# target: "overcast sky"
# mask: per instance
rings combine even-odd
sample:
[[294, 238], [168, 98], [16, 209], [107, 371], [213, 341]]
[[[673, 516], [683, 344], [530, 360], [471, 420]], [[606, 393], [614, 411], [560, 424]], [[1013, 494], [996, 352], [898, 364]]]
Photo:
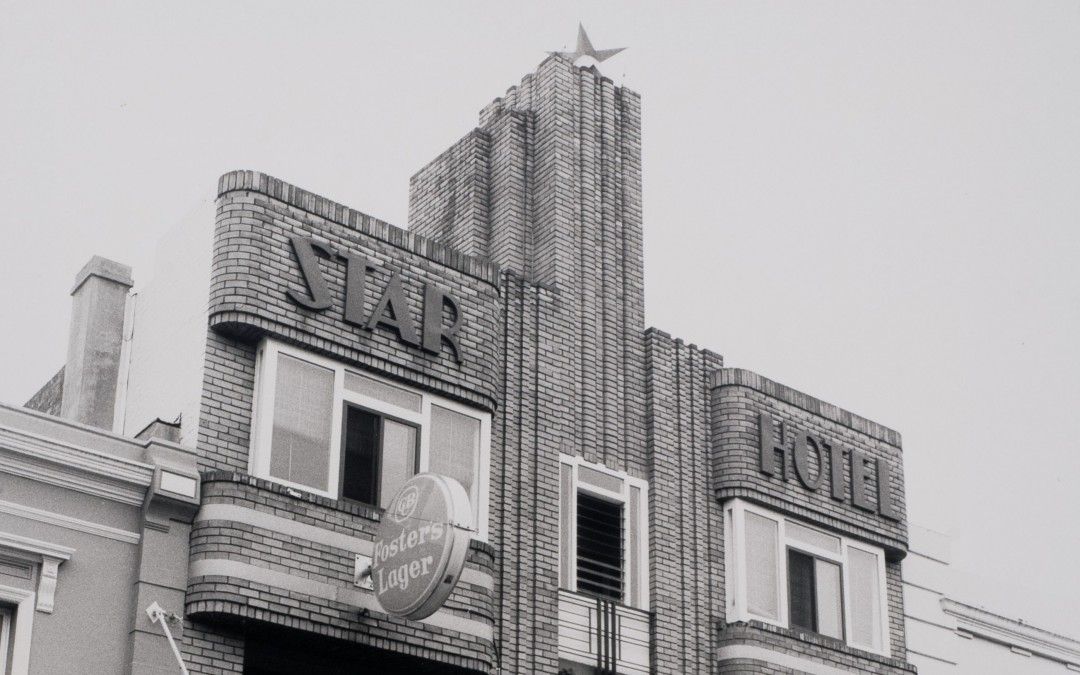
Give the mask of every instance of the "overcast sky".
[[[643, 94], [646, 322], [725, 355], [727, 365], [747, 368], [899, 430], [904, 437], [909, 519], [953, 535], [954, 566], [985, 581], [974, 589], [992, 609], [1080, 637], [1078, 580], [1080, 483], [1080, 1], [924, 1], [628, 3], [403, 3], [315, 2], [57, 3], [0, 1], [0, 226], [5, 244], [0, 276], [0, 400], [21, 404], [64, 363], [73, 275], [93, 253], [109, 256], [147, 274], [155, 244], [166, 230], [213, 197], [218, 175], [232, 169], [257, 169], [404, 227], [409, 175], [476, 125], [478, 109], [536, 67], [548, 50], [572, 48], [579, 19], [598, 48], [629, 47], [602, 66], [603, 73]], [[1019, 590], [1004, 598], [1000, 580]]]

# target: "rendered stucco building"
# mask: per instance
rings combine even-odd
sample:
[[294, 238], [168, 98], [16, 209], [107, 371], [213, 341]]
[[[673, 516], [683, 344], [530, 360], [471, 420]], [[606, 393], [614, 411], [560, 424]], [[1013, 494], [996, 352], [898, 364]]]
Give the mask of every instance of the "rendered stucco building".
[[[117, 461], [134, 475], [125, 510], [78, 480], [4, 471], [35, 489], [5, 492], [0, 548], [26, 569], [21, 587], [0, 571], [0, 588], [22, 588], [20, 598], [41, 597], [54, 571], [58, 602], [51, 615], [0, 594], [13, 628], [9, 672], [52, 673], [49, 630], [75, 630], [90, 619], [64, 613], [65, 595], [100, 579], [108, 599], [70, 600], [77, 608], [102, 602], [120, 623], [97, 621], [99, 651], [117, 655], [116, 672], [167, 673], [179, 668], [162, 629], [167, 625], [191, 673], [342, 673], [377, 664], [377, 672], [590, 673], [908, 673], [901, 564], [908, 549], [901, 440], [897, 432], [745, 369], [726, 367], [721, 356], [644, 325], [640, 98], [597, 72], [555, 54], [480, 113], [480, 125], [412, 177], [409, 230], [400, 229], [263, 173], [239, 170], [220, 177], [213, 215], [174, 234], [152, 284], [130, 296], [116, 291], [102, 316], [113, 336], [97, 357], [110, 365], [92, 402], [110, 408], [92, 420], [71, 421], [68, 381], [83, 377], [87, 365], [69, 357], [62, 396], [53, 382], [29, 405], [60, 417], [15, 408], [0, 410], [0, 433], [35, 433], [58, 443], [73, 435], [99, 476]], [[421, 470], [455, 477], [468, 491], [476, 525], [465, 569], [444, 608], [420, 622], [387, 616], [359, 577], [387, 502], [406, 478]], [[154, 602], [175, 618], [152, 624], [144, 610]], [[53, 485], [65, 496], [47, 497], [37, 483]], [[86, 320], [75, 315], [73, 342]]]
[[1015, 672], [1029, 675], [1080, 672], [1080, 640], [1005, 614], [1003, 609], [985, 600], [985, 591], [962, 591], [951, 566], [950, 540], [946, 535], [916, 525], [911, 527], [911, 547], [905, 563], [904, 592], [909, 659], [923, 675], [944, 675], [970, 673], [989, 675], [1008, 675]]

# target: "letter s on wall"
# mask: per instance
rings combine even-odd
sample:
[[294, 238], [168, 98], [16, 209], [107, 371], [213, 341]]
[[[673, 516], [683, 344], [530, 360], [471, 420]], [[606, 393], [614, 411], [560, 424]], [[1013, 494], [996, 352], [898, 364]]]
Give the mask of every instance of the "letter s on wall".
[[309, 238], [292, 235], [290, 240], [308, 290], [309, 298], [290, 289], [286, 294], [293, 302], [306, 308], [317, 311], [325, 310], [331, 306], [331, 299], [330, 294], [318, 262], [316, 251], [320, 251], [327, 257], [332, 257], [336, 254], [330, 246]]

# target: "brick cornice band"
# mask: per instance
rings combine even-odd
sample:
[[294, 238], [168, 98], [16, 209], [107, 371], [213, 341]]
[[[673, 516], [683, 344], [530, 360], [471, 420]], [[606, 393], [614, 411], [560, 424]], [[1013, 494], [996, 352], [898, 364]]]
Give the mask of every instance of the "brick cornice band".
[[862, 433], [898, 448], [902, 448], [902, 438], [899, 432], [804, 393], [748, 370], [737, 368], [721, 368], [711, 374], [710, 385], [711, 389], [729, 386], [739, 386], [751, 389]]

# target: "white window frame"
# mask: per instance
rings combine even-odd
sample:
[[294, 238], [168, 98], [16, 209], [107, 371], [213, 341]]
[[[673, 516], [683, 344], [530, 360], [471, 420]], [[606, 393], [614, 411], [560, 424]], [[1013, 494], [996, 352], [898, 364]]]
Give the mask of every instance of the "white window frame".
[[[256, 364], [256, 379], [253, 398], [252, 429], [248, 470], [250, 474], [301, 491], [316, 494], [333, 499], [339, 499], [342, 443], [342, 417], [345, 404], [351, 404], [417, 426], [419, 430], [419, 472], [427, 471], [430, 464], [431, 406], [439, 406], [478, 420], [480, 424], [479, 452], [474, 460], [474, 471], [477, 502], [474, 506], [475, 528], [474, 538], [486, 541], [488, 536], [488, 515], [491, 425], [490, 413], [445, 398], [386, 378], [370, 371], [347, 366], [343, 363], [267, 338], [259, 345]], [[334, 391], [331, 418], [331, 434], [327, 491], [270, 476], [270, 447], [272, 435], [278, 358], [281, 354], [334, 371]], [[346, 389], [344, 376], [347, 371], [418, 395], [421, 399], [420, 413]]]
[[14, 610], [6, 605], [0, 605], [0, 674], [4, 674], [8, 673], [8, 655], [9, 641], [11, 634], [11, 627]]
[[[29, 673], [29, 661], [36, 596], [35, 592], [4, 585], [0, 585], [0, 602], [13, 605], [10, 611], [13, 616], [5, 619], [6, 624], [0, 644], [3, 650], [0, 654], [0, 673], [8, 672], [3, 669], [8, 668], [12, 674]], [[9, 644], [6, 640], [11, 640], [11, 664], [5, 662]], [[9, 630], [13, 618], [15, 627], [14, 631]]]
[[[887, 657], [891, 655], [886, 574], [884, 550], [833, 532], [826, 531], [802, 520], [789, 517], [740, 499], [732, 499], [724, 505], [726, 590], [728, 622], [755, 620], [789, 629], [787, 550], [793, 549], [840, 565], [843, 609], [843, 642], [852, 647]], [[748, 607], [747, 552], [745, 542], [745, 513], [752, 513], [777, 523], [777, 554], [776, 569], [778, 608], [778, 619], [752, 613]], [[879, 648], [851, 641], [851, 600], [853, 596], [850, 587], [849, 549], [856, 549], [875, 555], [878, 564]], [[840, 554], [788, 537], [785, 525], [790, 522], [840, 540]]]
[[[628, 572], [630, 556], [636, 556], [638, 562], [637, 595], [640, 601], [637, 605], [631, 605], [626, 601], [630, 591], [629, 583], [625, 585], [622, 603], [645, 611], [649, 610], [649, 579], [648, 482], [611, 469], [601, 464], [591, 463], [580, 457], [560, 454], [560, 492], [561, 488], [561, 466], [571, 466], [570, 477], [571, 511], [568, 520], [570, 530], [567, 534], [560, 532], [560, 547], [577, 540], [577, 494], [581, 492], [623, 504], [624, 535], [622, 544], [625, 564]], [[621, 490], [616, 493], [578, 480], [578, 467], [586, 467], [617, 479], [621, 481]], [[627, 540], [631, 524], [629, 503], [631, 486], [640, 489], [640, 499], [637, 528], [639, 534], [636, 551], [628, 551]], [[577, 558], [576, 550], [569, 557], [570, 567], [566, 576], [567, 582], [566, 590], [577, 592]], [[562, 578], [562, 556], [560, 550], [559, 561], [559, 578]], [[560, 530], [563, 519], [560, 512]], [[560, 493], [560, 510], [562, 501]]]

